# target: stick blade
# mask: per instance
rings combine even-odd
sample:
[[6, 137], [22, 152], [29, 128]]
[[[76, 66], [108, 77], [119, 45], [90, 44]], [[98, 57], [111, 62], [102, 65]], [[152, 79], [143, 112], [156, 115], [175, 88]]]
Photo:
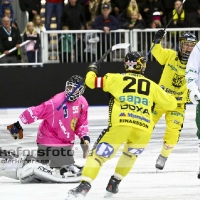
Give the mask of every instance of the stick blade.
[[120, 43], [118, 44], [117, 44], [113, 46], [112, 47], [112, 51], [116, 50], [117, 49], [125, 49], [129, 47], [131, 45], [128, 43]]

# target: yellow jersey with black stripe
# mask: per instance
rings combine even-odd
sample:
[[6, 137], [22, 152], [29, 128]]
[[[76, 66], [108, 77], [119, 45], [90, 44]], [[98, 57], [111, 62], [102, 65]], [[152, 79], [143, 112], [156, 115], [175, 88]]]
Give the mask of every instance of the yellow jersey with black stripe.
[[185, 73], [186, 71], [186, 64], [181, 63], [181, 62], [178, 57], [178, 53], [176, 51], [169, 49], [165, 49], [160, 45], [162, 44], [156, 44], [152, 50], [152, 54], [161, 65], [164, 65], [163, 73], [159, 82], [160, 87], [168, 93], [174, 95], [178, 102], [179, 103], [186, 103], [187, 101], [188, 91], [186, 87]]
[[155, 83], [142, 75], [133, 73], [117, 74], [109, 73], [102, 77], [97, 77], [94, 72], [91, 71], [87, 73], [85, 82], [88, 87], [92, 89], [97, 88], [102, 88], [105, 92], [109, 92], [112, 96], [109, 105], [109, 126], [116, 126], [123, 125], [135, 127], [144, 130], [148, 132], [152, 132], [154, 124], [152, 120], [152, 112], [151, 110], [154, 102], [158, 104], [164, 108], [164, 109], [171, 110], [175, 109], [177, 105], [177, 101], [173, 96], [166, 93]]

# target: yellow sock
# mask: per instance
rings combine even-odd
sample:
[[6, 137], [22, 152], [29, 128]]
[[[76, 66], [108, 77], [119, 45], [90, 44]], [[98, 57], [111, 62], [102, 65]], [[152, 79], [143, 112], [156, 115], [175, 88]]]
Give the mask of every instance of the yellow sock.
[[172, 146], [170, 146], [165, 143], [164, 143], [161, 151], [161, 155], [165, 157], [168, 157], [172, 151], [174, 147]]
[[82, 181], [86, 181], [90, 183], [95, 179], [98, 174], [101, 167], [99, 162], [93, 157], [88, 157], [86, 161], [86, 165], [85, 163], [82, 173]]
[[119, 177], [120, 176], [119, 178], [121, 179], [127, 175], [132, 168], [137, 158], [135, 155], [132, 155], [132, 157], [130, 157], [126, 155], [122, 154], [117, 164], [115, 171], [116, 175], [117, 173]]

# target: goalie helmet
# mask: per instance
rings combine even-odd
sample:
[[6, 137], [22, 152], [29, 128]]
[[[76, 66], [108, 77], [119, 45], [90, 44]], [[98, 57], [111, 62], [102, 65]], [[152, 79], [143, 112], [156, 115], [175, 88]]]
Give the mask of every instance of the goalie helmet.
[[146, 64], [147, 60], [141, 52], [136, 51], [132, 51], [132, 52], [127, 53], [125, 57], [124, 62], [125, 70], [128, 72], [140, 73], [144, 73], [146, 66]]
[[[68, 95], [71, 95], [68, 100], [69, 101], [74, 101], [78, 99], [78, 97], [79, 97], [83, 94], [85, 90], [85, 86], [84, 81], [82, 77], [78, 75], [73, 75], [73, 76], [69, 78], [69, 79], [66, 83], [65, 91], [66, 93], [66, 97], [68, 97]], [[74, 90], [77, 86], [77, 88], [74, 92]]]
[[181, 59], [183, 62], [187, 62], [191, 52], [196, 44], [197, 43], [197, 39], [195, 35], [189, 32], [184, 32], [179, 38], [179, 50], [181, 55]]

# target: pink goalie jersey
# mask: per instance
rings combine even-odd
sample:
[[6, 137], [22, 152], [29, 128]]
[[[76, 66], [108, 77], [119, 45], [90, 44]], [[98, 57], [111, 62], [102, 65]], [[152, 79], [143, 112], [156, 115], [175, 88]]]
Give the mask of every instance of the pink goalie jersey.
[[20, 116], [21, 121], [25, 124], [30, 124], [38, 120], [44, 120], [40, 124], [38, 129], [37, 138], [37, 143], [47, 146], [69, 146], [69, 145], [73, 146], [75, 138], [75, 133], [80, 139], [84, 136], [89, 136], [88, 131], [88, 104], [85, 98], [81, 96], [76, 100], [72, 102], [67, 101], [62, 108], [58, 112], [57, 107], [63, 102], [66, 97], [65, 92], [57, 94], [49, 100], [37, 106], [27, 108]]

